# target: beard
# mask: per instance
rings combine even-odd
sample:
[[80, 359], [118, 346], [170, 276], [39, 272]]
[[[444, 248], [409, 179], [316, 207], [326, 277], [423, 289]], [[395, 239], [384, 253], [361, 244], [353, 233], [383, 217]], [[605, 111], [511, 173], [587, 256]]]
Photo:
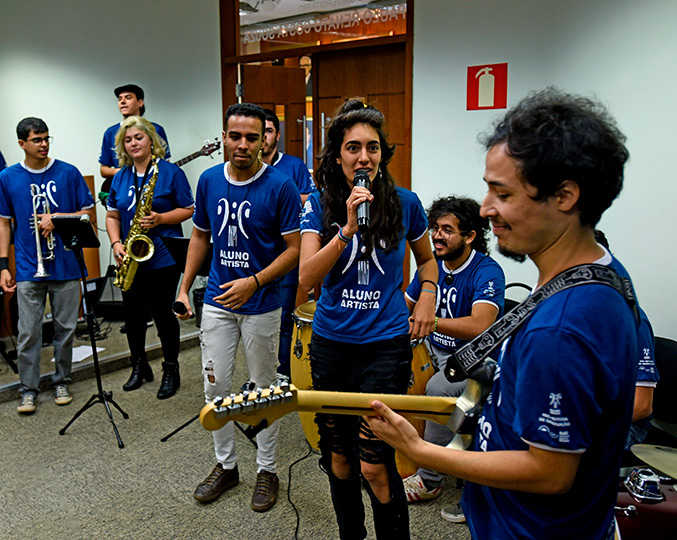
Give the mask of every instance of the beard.
[[522, 263], [526, 260], [527, 256], [523, 254], [516, 253], [509, 250], [498, 245], [498, 251], [504, 256], [508, 258], [517, 262]]
[[465, 249], [465, 242], [460, 242], [457, 246], [449, 248], [447, 252], [443, 255], [438, 255], [435, 249], [435, 257], [437, 260], [448, 261], [452, 261], [458, 259], [463, 253]]

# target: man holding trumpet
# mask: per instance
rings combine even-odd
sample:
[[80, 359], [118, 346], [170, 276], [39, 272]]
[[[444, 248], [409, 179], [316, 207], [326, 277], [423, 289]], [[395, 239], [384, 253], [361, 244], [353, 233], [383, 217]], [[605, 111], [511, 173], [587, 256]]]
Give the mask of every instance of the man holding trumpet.
[[[40, 352], [42, 344], [42, 322], [47, 294], [49, 295], [54, 327], [55, 372], [52, 377], [56, 405], [66, 405], [73, 400], [68, 391], [72, 362], [72, 345], [79, 308], [79, 266], [73, 253], [65, 250], [60, 238], [53, 231], [52, 216], [60, 214], [86, 214], [94, 218], [94, 200], [80, 172], [74, 166], [48, 157], [51, 140], [47, 126], [42, 119], [29, 117], [20, 121], [17, 127], [18, 144], [25, 153], [25, 160], [0, 172], [0, 285], [5, 293], [17, 292], [19, 314], [17, 347], [21, 402], [17, 409], [21, 415], [35, 412], [40, 378]], [[12, 276], [8, 263], [12, 219], [14, 219], [14, 233], [16, 276]]]

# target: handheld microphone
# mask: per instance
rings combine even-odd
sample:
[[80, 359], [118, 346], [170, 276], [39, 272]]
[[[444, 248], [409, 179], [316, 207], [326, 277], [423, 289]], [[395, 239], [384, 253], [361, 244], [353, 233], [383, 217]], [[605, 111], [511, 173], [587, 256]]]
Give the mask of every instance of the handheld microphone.
[[[370, 219], [369, 201], [364, 201], [357, 206], [357, 218], [358, 230], [363, 234], [369, 227]], [[370, 179], [367, 170], [359, 170], [355, 172], [354, 181], [354, 185], [360, 187], [370, 188]]]
[[[181, 302], [179, 301], [175, 301], [172, 305], [172, 311], [175, 313], [179, 315], [184, 315], [187, 313], [187, 309], [185, 305]], [[192, 318], [194, 315], [190, 317]]]

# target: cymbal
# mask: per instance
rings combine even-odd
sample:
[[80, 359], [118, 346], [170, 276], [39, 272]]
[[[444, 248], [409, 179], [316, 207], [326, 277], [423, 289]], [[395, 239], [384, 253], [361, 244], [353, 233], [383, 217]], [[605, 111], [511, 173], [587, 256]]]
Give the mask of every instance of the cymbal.
[[650, 466], [669, 476], [674, 479], [677, 479], [677, 448], [645, 444], [636, 444], [631, 446], [632, 453]]

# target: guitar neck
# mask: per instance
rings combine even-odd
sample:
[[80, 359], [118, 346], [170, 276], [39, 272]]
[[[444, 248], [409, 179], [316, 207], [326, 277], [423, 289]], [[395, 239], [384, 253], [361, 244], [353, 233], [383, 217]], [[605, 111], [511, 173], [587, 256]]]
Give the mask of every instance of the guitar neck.
[[264, 422], [268, 425], [280, 418], [295, 411], [317, 413], [352, 415], [373, 415], [371, 404], [375, 399], [381, 401], [395, 411], [407, 417], [428, 420], [447, 426], [454, 431], [458, 430], [466, 414], [480, 404], [482, 397], [481, 386], [470, 379], [464, 392], [459, 398], [428, 396], [319, 391], [313, 390], [299, 390], [294, 386], [264, 388], [224, 398], [218, 398], [204, 406], [200, 414], [200, 423], [208, 430], [217, 430], [230, 421], [239, 421], [255, 426]]
[[173, 163], [177, 166], [181, 167], [187, 163], [188, 163], [193, 160], [202, 155], [200, 151], [193, 153]]
[[297, 411], [302, 412], [310, 412], [330, 414], [353, 415], [373, 415], [371, 404], [374, 400], [379, 400], [398, 413], [410, 417], [428, 420], [445, 425], [456, 407], [457, 398], [429, 396], [336, 392], [308, 390], [299, 390], [297, 394]]

